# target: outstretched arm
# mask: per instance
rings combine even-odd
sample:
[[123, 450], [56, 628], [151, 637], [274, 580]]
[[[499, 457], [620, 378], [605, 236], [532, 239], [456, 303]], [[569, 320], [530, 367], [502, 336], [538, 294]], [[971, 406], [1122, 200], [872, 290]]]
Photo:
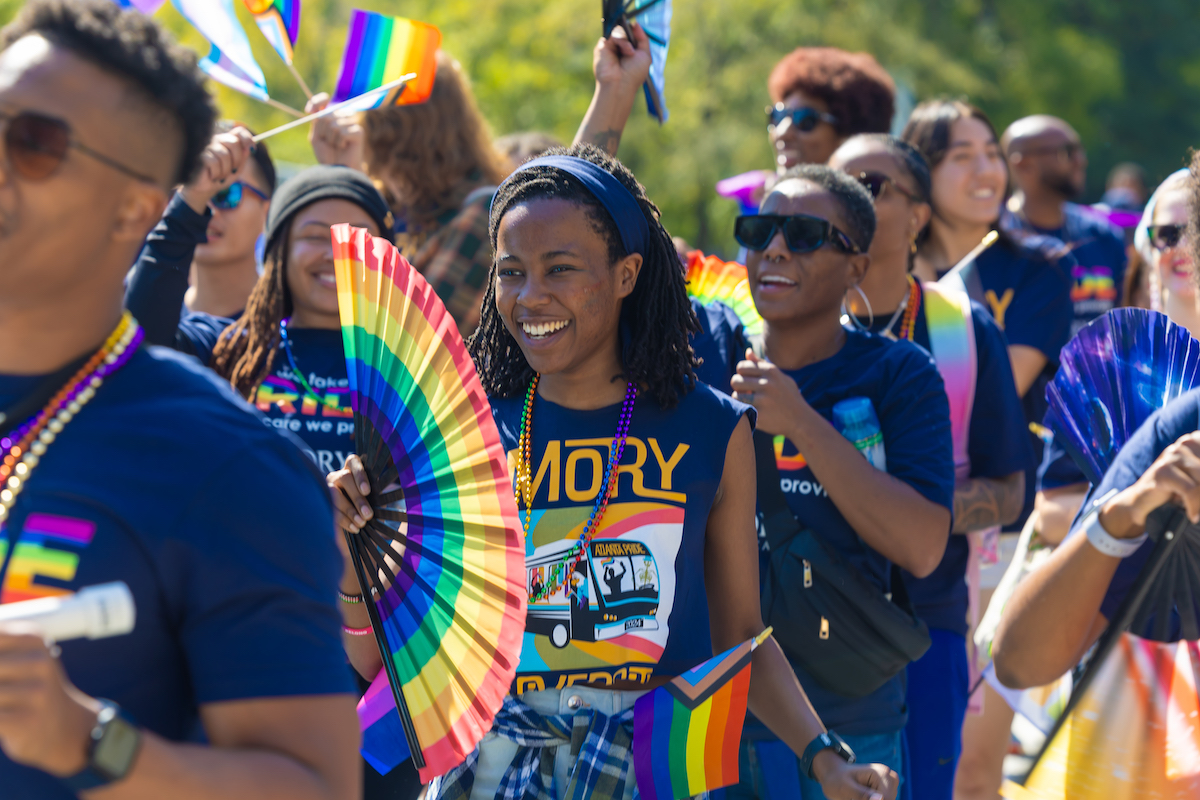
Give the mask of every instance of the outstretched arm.
[[592, 101], [576, 135], [574, 143], [588, 142], [599, 147], [615, 157], [619, 146], [621, 136], [643, 84], [648, 77], [651, 63], [649, 38], [638, 24], [632, 23], [633, 40], [626, 38], [623, 30], [618, 27], [608, 39], [601, 38], [594, 49], [593, 64], [596, 86]]
[[[705, 578], [714, 650], [719, 653], [761, 633], [764, 628], [760, 612], [757, 538], [754, 526], [756, 483], [754, 454], [749, 420], [743, 418], [735, 429], [728, 446], [721, 483], [706, 525]], [[749, 709], [798, 754], [802, 754], [809, 743], [825, 730], [775, 639], [770, 638], [753, 653]], [[830, 800], [878, 800], [894, 797], [898, 784], [896, 774], [883, 765], [849, 765], [830, 750], [821, 751], [813, 761], [813, 772]]]
[[1025, 488], [1025, 476], [1023, 472], [1016, 472], [1003, 478], [978, 478], [970, 479], [955, 488], [954, 499], [954, 525], [952, 533], [963, 534], [1011, 523], [1019, 517], [1023, 505]]

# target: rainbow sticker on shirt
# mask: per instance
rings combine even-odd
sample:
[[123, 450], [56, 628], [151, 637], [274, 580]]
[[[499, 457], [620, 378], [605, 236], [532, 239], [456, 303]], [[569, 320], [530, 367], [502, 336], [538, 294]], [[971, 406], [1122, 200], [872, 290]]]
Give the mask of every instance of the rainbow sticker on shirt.
[[[780, 472], [790, 472], [802, 470], [807, 466], [806, 458], [796, 450], [795, 446], [782, 435], [775, 435], [774, 440], [774, 450], [777, 467]], [[795, 451], [794, 454], [784, 455], [785, 449]]]
[[[0, 587], [0, 604], [64, 595], [70, 593], [68, 589], [48, 584], [39, 579], [48, 579], [67, 584], [75, 579], [79, 561], [79, 552], [88, 546], [94, 537], [96, 526], [92, 521], [41, 513], [32, 513], [26, 519], [8, 561], [3, 587]], [[8, 554], [9, 544], [8, 537], [3, 536], [4, 528], [0, 526], [0, 562]]]
[[685, 510], [681, 507], [649, 502], [610, 503], [605, 513], [603, 525], [576, 564], [573, 552], [593, 505], [534, 511], [526, 544], [527, 587], [532, 599], [548, 584], [561, 587], [549, 595], [529, 602], [521, 658], [516, 683], [518, 692], [568, 686], [577, 683], [647, 682], [661, 657], [669, 637], [669, 623], [676, 592], [674, 566], [683, 537]]
[[1104, 266], [1091, 267], [1077, 266], [1072, 270], [1073, 284], [1071, 292], [1071, 300], [1075, 303], [1091, 300], [1109, 302], [1115, 302], [1117, 298], [1117, 291], [1115, 286], [1111, 269]]

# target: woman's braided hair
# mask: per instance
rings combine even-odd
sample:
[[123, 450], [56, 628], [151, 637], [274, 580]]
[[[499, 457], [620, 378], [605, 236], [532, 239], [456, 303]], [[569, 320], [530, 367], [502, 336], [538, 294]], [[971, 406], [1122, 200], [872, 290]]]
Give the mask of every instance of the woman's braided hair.
[[280, 341], [279, 323], [293, 313], [292, 295], [286, 281], [287, 261], [287, 246], [291, 225], [289, 221], [284, 227], [267, 245], [263, 259], [264, 270], [249, 297], [243, 315], [222, 334], [213, 351], [211, 366], [216, 373], [230, 381], [235, 390], [244, 397], [250, 398], [271, 369]]
[[[650, 238], [634, 291], [622, 302], [621, 323], [623, 378], [645, 387], [661, 408], [675, 407], [682, 394], [694, 388], [696, 359], [689, 344], [689, 334], [701, 331], [687, 294], [683, 270], [670, 235], [659, 221], [659, 212], [633, 174], [614, 158], [588, 143], [566, 148], [554, 148], [544, 155], [571, 155], [592, 162], [612, 174], [634, 196], [649, 225]], [[554, 167], [536, 166], [513, 174], [500, 188], [492, 204], [489, 233], [494, 252], [499, 225], [505, 213], [515, 205], [540, 198], [566, 199], [585, 208], [597, 232], [606, 238], [611, 265], [627, 256], [615, 220], [579, 180]], [[486, 393], [506, 399], [524, 393], [534, 374], [517, 343], [505, 327], [496, 305], [496, 263], [493, 259], [482, 304], [480, 325], [467, 343]]]

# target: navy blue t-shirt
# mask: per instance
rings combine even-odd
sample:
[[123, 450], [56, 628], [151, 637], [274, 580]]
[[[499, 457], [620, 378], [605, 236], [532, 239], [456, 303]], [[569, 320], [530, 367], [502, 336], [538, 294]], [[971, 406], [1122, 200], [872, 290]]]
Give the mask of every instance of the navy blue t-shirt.
[[[1001, 478], [1029, 468], [1033, 462], [1033, 453], [1025, 433], [1027, 427], [1015, 385], [1005, 339], [994, 320], [980, 304], [972, 302], [972, 319], [977, 358], [977, 377], [968, 434], [968, 453], [971, 463], [970, 478]], [[917, 615], [932, 627], [950, 630], [965, 636], [968, 629], [968, 593], [965, 579], [970, 551], [967, 536], [951, 534], [943, 559], [933, 573], [922, 580], [904, 572], [908, 593]], [[914, 320], [913, 341], [929, 350], [930, 340], [922, 290], [919, 310]], [[876, 328], [881, 330], [887, 323], [887, 319], [876, 322]]]
[[[266, 428], [228, 386], [190, 359], [158, 347], [142, 350], [108, 380], [48, 448], [0, 530], [0, 603], [50, 596], [119, 579], [132, 589], [138, 617], [134, 632], [123, 637], [62, 642], [62, 661], [69, 677], [85, 694], [115, 700], [142, 726], [172, 741], [193, 739], [199, 729], [198, 705], [255, 698], [350, 693], [354, 691], [342, 646], [336, 588], [343, 567], [335, 544], [327, 489], [292, 440]], [[75, 796], [46, 774], [17, 765], [0, 754], [0, 792], [6, 800], [67, 800]], [[0, 376], [0, 406], [32, 390], [37, 378]]]
[[1006, 211], [1002, 223], [1005, 228], [1016, 235], [1035, 234], [1060, 240], [1076, 262], [1071, 268], [1071, 297], [1073, 308], [1072, 335], [1089, 322], [1117, 306], [1123, 285], [1127, 256], [1124, 234], [1110, 222], [1085, 207], [1068, 202], [1064, 206], [1064, 225], [1054, 230], [1038, 229], [1023, 218]]
[[705, 304], [693, 299], [692, 304], [703, 331], [692, 336], [691, 345], [695, 354], [703, 361], [696, 371], [697, 378], [722, 392], [729, 393], [731, 389], [730, 381], [736, 372], [736, 364], [744, 358], [746, 344], [742, 323], [732, 309], [720, 302]]
[[[645, 393], [636, 401], [616, 485], [599, 529], [577, 565], [571, 555], [601, 489], [603, 469], [619, 418], [620, 404], [593, 410], [571, 410], [538, 397], [533, 405], [531, 458], [534, 508], [526, 544], [526, 567], [530, 596], [524, 640], [514, 691], [520, 692], [609, 679], [645, 682], [653, 675], [679, 675], [712, 655], [704, 570], [704, 544], [709, 513], [722, 477], [729, 439], [743, 415], [755, 416], [751, 408], [705, 385], [699, 385], [668, 412]], [[490, 400], [512, 471], [516, 462], [524, 397]], [[547, 596], [535, 597], [550, 586]]]
[[[1047, 359], [1046, 367], [1021, 399], [1027, 423], [1041, 423], [1046, 411], [1045, 386], [1057, 371], [1059, 352], [1069, 339], [1074, 311], [1071, 300], [1071, 276], [1076, 261], [1057, 240], [1032, 235], [1019, 243], [1003, 235], [999, 242], [982, 253], [976, 261], [984, 293], [984, 304], [1004, 333], [1008, 344], [1028, 346], [1041, 352]], [[1036, 462], [1032, 462], [1026, 474], [1026, 497], [1021, 517], [1004, 529], [1019, 530], [1032, 509], [1036, 482]], [[1029, 445], [1036, 453], [1040, 448], [1040, 442], [1032, 432], [1028, 432]]]
[[[1168, 447], [1184, 435], [1200, 430], [1200, 389], [1193, 389], [1183, 394], [1152, 415], [1133, 435], [1121, 449], [1101, 482], [1091, 493], [1084, 503], [1068, 536], [1084, 535], [1081, 529], [1081, 522], [1092, 507], [1092, 500], [1105, 496], [1111, 489], [1124, 490], [1137, 481], [1161, 454]], [[1122, 560], [1111, 582], [1100, 607], [1100, 612], [1108, 619], [1112, 619], [1126, 595], [1132, 587], [1155, 543], [1149, 540], [1132, 555]], [[1200, 618], [1200, 602], [1197, 602], [1196, 614]], [[1147, 631], [1135, 631], [1135, 635], [1146, 635]], [[1173, 636], [1178, 639], [1177, 625]]]
[[[888, 473], [908, 484], [928, 500], [952, 510], [955, 480], [948, 399], [940, 376], [928, 352], [907, 341], [896, 342], [871, 334], [847, 329], [845, 342], [838, 354], [790, 373], [810, 406], [832, 424], [832, 407], [847, 398], [870, 398], [881, 426]], [[839, 555], [884, 593], [890, 591], [891, 562], [867, 545], [850, 526], [812, 472], [805, 459], [788, 439], [777, 435], [775, 444], [782, 491], [798, 521], [822, 537]], [[903, 672], [868, 696], [853, 700], [825, 691], [799, 665], [791, 664], [822, 721], [842, 734], [861, 735], [896, 732], [904, 727], [907, 715]], [[763, 570], [767, 560], [763, 538]]]

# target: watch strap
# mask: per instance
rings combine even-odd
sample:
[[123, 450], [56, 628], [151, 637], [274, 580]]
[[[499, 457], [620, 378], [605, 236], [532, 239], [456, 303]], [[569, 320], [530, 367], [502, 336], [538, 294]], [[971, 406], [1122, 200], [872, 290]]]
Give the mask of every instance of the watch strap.
[[95, 761], [96, 749], [103, 739], [111, 724], [115, 721], [119, 720], [136, 729], [136, 723], [126, 715], [118, 705], [108, 700], [98, 699], [102, 707], [97, 716], [97, 721], [91, 732], [88, 750], [88, 762], [82, 770], [72, 775], [59, 778], [60, 782], [67, 788], [76, 794], [80, 792], [104, 786], [124, 778], [132, 764], [132, 757], [120, 774], [112, 774], [107, 770], [99, 768]]
[[1133, 539], [1119, 539], [1111, 535], [1102, 525], [1099, 516], [1103, 506], [1116, 494], [1116, 490], [1112, 490], [1094, 502], [1092, 508], [1085, 519], [1082, 526], [1089, 543], [1097, 550], [1107, 556], [1124, 559], [1132, 555], [1144, 544], [1148, 537], [1145, 533]]
[[835, 753], [849, 763], [855, 763], [855, 755], [852, 749], [832, 729], [820, 734], [806, 747], [804, 752], [799, 759], [800, 773], [813, 780], [817, 780], [812, 772], [813, 762], [818, 753], [826, 749], [833, 749]]

